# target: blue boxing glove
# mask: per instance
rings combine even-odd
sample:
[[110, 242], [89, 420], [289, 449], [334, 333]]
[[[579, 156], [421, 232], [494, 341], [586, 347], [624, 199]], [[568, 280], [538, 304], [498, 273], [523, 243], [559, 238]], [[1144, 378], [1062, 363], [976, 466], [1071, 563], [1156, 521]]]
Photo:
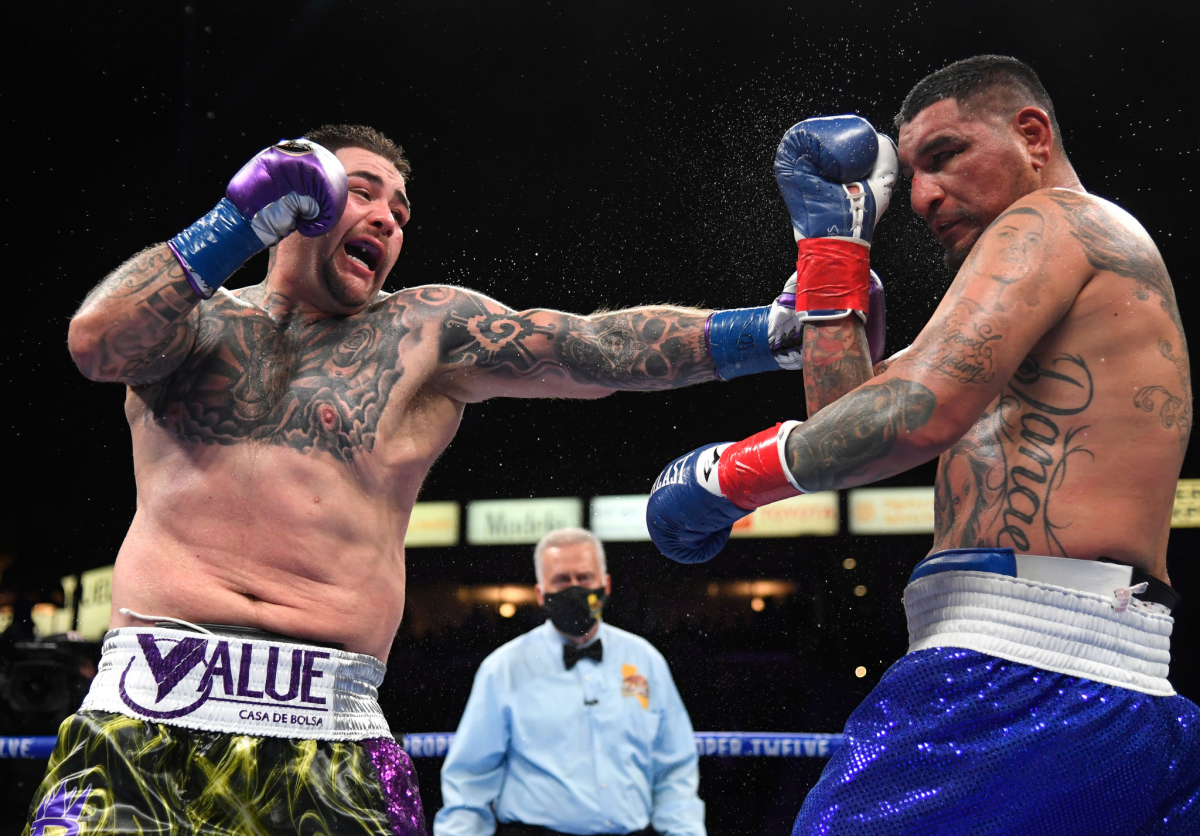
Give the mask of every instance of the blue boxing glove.
[[723, 380], [766, 371], [801, 369], [802, 355], [802, 334], [794, 309], [794, 292], [789, 294], [788, 290], [795, 282], [789, 282], [784, 291], [771, 305], [753, 308], [727, 309], [713, 312], [706, 321], [704, 334], [707, 350], [714, 363], [716, 378]]
[[804, 492], [784, 465], [784, 450], [788, 436], [801, 422], [789, 420], [735, 443], [710, 444], [675, 460], [664, 469], [654, 484], [647, 506], [646, 521], [652, 540], [662, 553], [679, 562], [693, 563], [708, 561], [724, 547], [736, 522], [757, 508]]
[[333, 153], [318, 144], [302, 139], [281, 142], [260, 152], [238, 171], [228, 185], [226, 195], [212, 211], [167, 243], [183, 267], [193, 289], [203, 298], [210, 298], [229, 276], [254, 254], [277, 243], [296, 229], [308, 238], [322, 235], [335, 227], [344, 210], [348, 196], [347, 175], [341, 163]]
[[731, 442], [702, 447], [675, 460], [665, 468], [654, 483], [647, 506], [646, 521], [652, 540], [663, 554], [680, 563], [697, 563], [709, 560], [721, 550], [729, 538], [733, 524], [751, 512], [736, 506], [721, 494], [717, 480], [717, 467], [721, 453]]
[[778, 185], [787, 206], [798, 247], [796, 312], [808, 320], [838, 318], [854, 310], [865, 320], [869, 307], [869, 249], [876, 223], [886, 209], [898, 175], [898, 159], [891, 139], [876, 132], [867, 120], [854, 115], [810, 118], [791, 127], [778, 145], [774, 167]]

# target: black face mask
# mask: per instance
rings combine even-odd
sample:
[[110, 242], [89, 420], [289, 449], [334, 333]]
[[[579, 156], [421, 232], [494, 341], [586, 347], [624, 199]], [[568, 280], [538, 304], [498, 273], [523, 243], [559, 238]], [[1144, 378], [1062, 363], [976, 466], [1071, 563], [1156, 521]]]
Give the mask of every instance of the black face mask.
[[555, 627], [566, 635], [580, 637], [585, 636], [599, 618], [604, 604], [608, 596], [603, 587], [589, 589], [579, 586], [572, 586], [558, 592], [545, 594], [543, 607]]

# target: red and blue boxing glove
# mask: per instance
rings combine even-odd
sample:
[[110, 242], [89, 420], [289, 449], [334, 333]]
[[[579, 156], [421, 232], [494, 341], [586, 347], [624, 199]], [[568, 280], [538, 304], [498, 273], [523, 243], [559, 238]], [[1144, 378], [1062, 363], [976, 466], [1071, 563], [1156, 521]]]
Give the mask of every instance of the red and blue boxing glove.
[[784, 451], [788, 434], [802, 422], [788, 421], [736, 443], [709, 444], [675, 460], [664, 469], [655, 482], [647, 506], [646, 521], [652, 540], [663, 554], [678, 562], [697, 563], [709, 560], [724, 547], [736, 522], [757, 508], [805, 492], [793, 479], [786, 465]]
[[168, 245], [182, 265], [193, 289], [203, 298], [210, 298], [229, 276], [257, 252], [272, 246], [295, 230], [308, 237], [321, 236], [335, 227], [344, 210], [348, 195], [346, 172], [334, 153], [315, 143], [301, 139], [281, 142], [260, 152], [234, 175], [223, 198], [212, 211], [169, 241]]
[[894, 145], [888, 136], [877, 133], [868, 121], [854, 114], [806, 119], [789, 128], [779, 144], [774, 165], [778, 186], [788, 208], [798, 249], [794, 306], [798, 320], [809, 321], [836, 319], [854, 312], [865, 322], [874, 363], [883, 358], [884, 302], [882, 285], [869, 268], [869, 251], [876, 224], [887, 208], [898, 174], [898, 159]]

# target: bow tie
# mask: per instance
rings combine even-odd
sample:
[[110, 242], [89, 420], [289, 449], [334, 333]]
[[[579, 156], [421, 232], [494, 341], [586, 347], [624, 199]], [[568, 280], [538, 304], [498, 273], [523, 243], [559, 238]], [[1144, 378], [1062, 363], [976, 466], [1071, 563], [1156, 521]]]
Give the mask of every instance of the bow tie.
[[589, 645], [580, 647], [570, 644], [563, 644], [563, 659], [566, 670], [571, 670], [581, 658], [590, 658], [598, 663], [602, 661], [602, 643], [599, 639]]

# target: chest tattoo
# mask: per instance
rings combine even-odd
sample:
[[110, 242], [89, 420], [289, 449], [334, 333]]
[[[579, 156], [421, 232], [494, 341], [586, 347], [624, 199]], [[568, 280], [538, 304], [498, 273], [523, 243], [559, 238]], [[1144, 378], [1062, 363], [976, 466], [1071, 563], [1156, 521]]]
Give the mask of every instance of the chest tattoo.
[[379, 307], [345, 319], [331, 320], [298, 329], [275, 323], [260, 310], [244, 308], [228, 301], [216, 304], [202, 316], [193, 352], [183, 366], [155, 388], [150, 417], [155, 423], [192, 442], [228, 445], [250, 440], [285, 445], [302, 452], [326, 452], [347, 463], [360, 451], [372, 451], [381, 414], [392, 389], [401, 376], [400, 345], [411, 329], [404, 324], [405, 306], [390, 299]]

